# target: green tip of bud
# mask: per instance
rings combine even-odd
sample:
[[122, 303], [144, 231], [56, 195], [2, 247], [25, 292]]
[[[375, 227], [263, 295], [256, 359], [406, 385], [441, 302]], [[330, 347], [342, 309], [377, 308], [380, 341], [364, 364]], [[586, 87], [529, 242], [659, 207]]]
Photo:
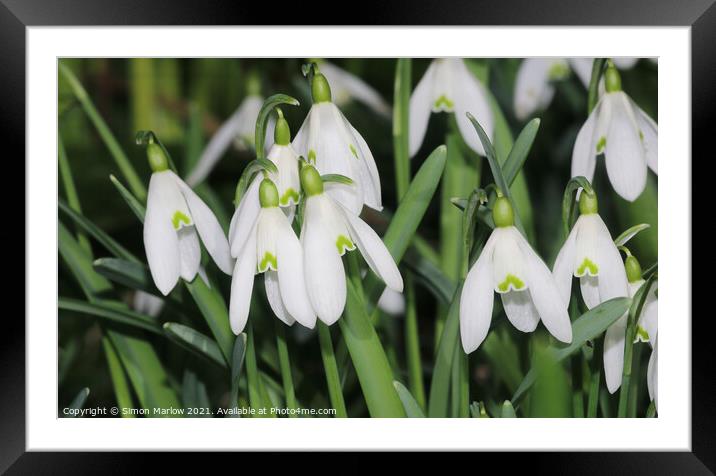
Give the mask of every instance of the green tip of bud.
[[274, 133], [274, 140], [275, 144], [284, 146], [289, 144], [291, 139], [291, 135], [290, 130], [288, 123], [285, 119], [282, 110], [276, 107], [278, 118], [276, 122]]
[[324, 188], [322, 178], [314, 166], [307, 164], [300, 169], [300, 179], [302, 188], [308, 197], [321, 194]]
[[331, 90], [328, 82], [324, 75], [317, 71], [313, 77], [311, 87], [312, 95], [312, 99], [314, 103], [326, 102], [331, 102]]
[[169, 167], [169, 163], [164, 151], [160, 145], [156, 143], [149, 143], [147, 146], [147, 155], [150, 167], [153, 172], [161, 172], [167, 170]]
[[508, 227], [514, 225], [514, 211], [508, 199], [503, 196], [498, 196], [493, 207], [492, 213], [494, 222], [496, 227]]
[[259, 189], [259, 196], [260, 204], [262, 208], [270, 208], [279, 206], [279, 196], [277, 188], [273, 181], [267, 178], [262, 180]]
[[585, 190], [582, 190], [579, 201], [579, 206], [580, 214], [585, 215], [598, 213], [598, 203], [596, 195], [594, 192], [590, 193]]
[[629, 282], [632, 283], [642, 280], [642, 269], [637, 259], [633, 255], [628, 255], [625, 261], [625, 268], [627, 277]]
[[617, 69], [610, 60], [605, 73], [605, 87], [607, 92], [610, 93], [614, 92], [621, 91], [621, 78], [619, 73]]

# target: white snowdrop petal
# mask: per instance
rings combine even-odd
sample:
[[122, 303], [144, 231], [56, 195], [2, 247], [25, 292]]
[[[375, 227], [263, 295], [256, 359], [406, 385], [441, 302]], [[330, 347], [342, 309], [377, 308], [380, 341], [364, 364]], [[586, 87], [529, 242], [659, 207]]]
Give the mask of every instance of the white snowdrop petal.
[[[658, 332], [658, 300], [656, 294], [656, 282], [650, 289], [640, 315], [638, 325], [645, 330], [649, 337], [649, 343], [653, 348]], [[638, 284], [629, 283], [630, 291], [630, 297], [633, 297], [644, 282], [642, 279]]]
[[519, 233], [514, 227], [498, 228], [492, 232], [492, 236], [495, 236], [495, 245], [493, 262], [494, 284], [494, 288], [495, 292], [502, 293], [523, 290], [529, 286], [525, 272], [525, 265], [519, 245]]
[[623, 70], [631, 69], [637, 62], [639, 58], [633, 57], [616, 57], [611, 59], [617, 68]]
[[301, 235], [301, 242], [303, 249], [306, 286], [310, 302], [318, 317], [328, 325], [335, 323], [343, 312], [346, 300], [346, 281], [344, 267], [330, 229], [326, 225], [325, 221], [330, 220], [330, 216], [323, 216], [321, 204], [318, 200], [326, 195], [320, 195], [306, 199], [303, 228]]
[[344, 208], [344, 215], [346, 219], [351, 233], [351, 237], [360, 250], [368, 265], [385, 283], [389, 288], [401, 293], [403, 289], [403, 280], [398, 268], [393, 258], [383, 242], [373, 229], [359, 218], [348, 210]]
[[648, 167], [656, 174], [658, 174], [658, 127], [655, 121], [644, 112], [634, 101], [630, 99], [630, 103], [635, 113], [637, 123], [642, 135], [641, 139], [645, 150], [645, 154]]
[[616, 192], [623, 198], [633, 202], [642, 192], [646, 184], [646, 171], [647, 167], [644, 147], [641, 141], [637, 126], [632, 116], [631, 107], [626, 96], [623, 92], [609, 93], [616, 96], [612, 103], [612, 115], [604, 152], [605, 156], [607, 171], [610, 181]]
[[553, 275], [559, 291], [560, 296], [565, 305], [568, 306], [571, 298], [571, 284], [575, 269], [576, 251], [576, 238], [578, 231], [579, 219], [571, 231], [567, 239], [560, 250], [553, 266]]
[[484, 247], [478, 259], [468, 273], [461, 292], [459, 313], [461, 342], [465, 353], [470, 353], [476, 350], [485, 339], [489, 331], [494, 302], [493, 298], [494, 287], [492, 263], [495, 240], [493, 233]]
[[658, 412], [658, 341], [654, 343], [654, 347], [650, 356], [647, 369], [647, 386], [650, 399], [654, 401], [656, 408]]
[[425, 73], [413, 91], [410, 99], [409, 108], [409, 154], [411, 158], [417, 153], [424, 139], [432, 109], [432, 103], [436, 99], [433, 95], [433, 89], [437, 64], [434, 60], [429, 66]]
[[593, 179], [596, 163], [596, 159], [597, 153], [594, 138], [599, 108], [595, 107], [591, 114], [590, 114], [578, 133], [572, 153], [571, 172], [571, 177], [583, 176], [591, 182]]
[[319, 67], [331, 86], [335, 102], [339, 103], [343, 94], [339, 94], [341, 89], [345, 91], [345, 95], [368, 106], [375, 112], [386, 117], [390, 117], [391, 111], [391, 107], [374, 88], [357, 76], [342, 69], [331, 63], [325, 62]]
[[179, 177], [175, 176], [178, 186], [187, 202], [194, 224], [204, 246], [209, 254], [220, 269], [227, 274], [231, 274], [233, 266], [233, 260], [231, 256], [229, 244], [225, 234], [215, 215], [209, 208], [190, 187], [183, 182]]
[[493, 114], [489, 104], [487, 91], [479, 81], [467, 68], [462, 59], [452, 59], [454, 88], [453, 93], [455, 97], [455, 116], [460, 133], [469, 147], [480, 155], [485, 156], [485, 151], [472, 123], [467, 116], [467, 112], [471, 113], [483, 128], [489, 138], [493, 138], [494, 124]]
[[176, 231], [172, 223], [172, 218], [176, 212], [183, 213], [181, 209], [186, 207], [184, 201], [172, 176], [166, 172], [152, 173], [149, 186], [147, 205], [144, 222], [143, 237], [147, 259], [151, 274], [155, 284], [163, 295], [167, 295], [174, 287], [180, 275], [179, 245]]
[[554, 88], [550, 84], [549, 74], [550, 70], [555, 63], [555, 59], [545, 58], [525, 58], [520, 65], [515, 81], [514, 105], [515, 115], [519, 120], [523, 120], [529, 117], [539, 108], [544, 104], [550, 101], [554, 93]]
[[599, 278], [598, 282], [600, 302], [604, 302], [615, 297], [627, 297], [629, 292], [627, 279], [623, 261], [617, 248], [605, 224], [597, 214], [594, 214], [596, 227], [596, 245], [597, 261], [599, 265]]
[[280, 224], [277, 234], [276, 242], [278, 266], [278, 284], [282, 301], [290, 316], [307, 328], [314, 328], [316, 321], [316, 314], [311, 305], [306, 286], [303, 249], [299, 240], [296, 236], [288, 221], [284, 219]]
[[356, 129], [351, 126], [345, 118], [344, 119], [347, 129], [351, 132], [357, 146], [357, 154], [360, 158], [355, 168], [357, 169], [363, 191], [363, 200], [366, 205], [378, 211], [382, 211], [382, 207], [381, 187], [379, 173], [373, 156], [365, 140]]
[[284, 304], [279, 286], [278, 277], [278, 272], [270, 270], [264, 273], [264, 281], [267, 298], [270, 306], [276, 317], [287, 325], [291, 326], [295, 321], [287, 309]]
[[181, 277], [186, 281], [192, 281], [196, 275], [200, 266], [201, 254], [201, 250], [198, 236], [194, 226], [183, 227], [177, 232], [179, 247], [180, 273]]
[[233, 227], [230, 227], [229, 235], [231, 250], [231, 256], [238, 256], [249, 237], [249, 235], [253, 229], [261, 209], [259, 199], [259, 187], [263, 177], [259, 174], [252, 182], [243, 196], [238, 206], [232, 219]]
[[232, 276], [231, 287], [229, 312], [232, 331], [237, 335], [242, 332], [246, 324], [248, 318], [256, 268], [256, 234], [254, 229], [250, 230], [249, 237], [245, 246], [236, 260]]
[[591, 75], [593, 64], [593, 58], [570, 58], [569, 63], [573, 71], [580, 80], [585, 87], [588, 88], [591, 81]]
[[601, 302], [599, 291], [599, 277], [593, 276], [585, 275], [579, 278], [580, 282], [580, 288], [582, 297], [588, 309], [592, 309], [600, 304]]
[[529, 288], [529, 293], [534, 308], [548, 331], [557, 339], [563, 342], [568, 343], [572, 341], [572, 330], [571, 323], [567, 309], [567, 305], [561, 295], [554, 277], [547, 266], [531, 247], [524, 237], [515, 229], [514, 233], [517, 238], [521, 253], [526, 263], [526, 277]]
[[590, 276], [599, 276], [601, 272], [601, 263], [597, 248], [598, 236], [600, 232], [600, 227], [601, 219], [598, 214], [580, 215], [578, 220], [579, 228], [575, 224], [576, 233], [575, 260], [573, 264], [573, 273], [575, 277]]
[[280, 145], [276, 144], [270, 150], [267, 158], [275, 164], [278, 170], [278, 174], [271, 174], [271, 178], [274, 182], [279, 192], [279, 204], [282, 208], [298, 204], [300, 199], [300, 190], [299, 167], [298, 156], [291, 145]]
[[506, 316], [515, 328], [523, 332], [533, 332], [537, 327], [540, 318], [537, 310], [535, 307], [529, 290], [513, 291], [500, 294]]
[[624, 357], [625, 335], [628, 316], [625, 314], [608, 328], [605, 335], [603, 358], [606, 384], [609, 392], [613, 394], [620, 387], [622, 378]]
[[256, 247], [257, 265], [257, 270], [260, 274], [270, 269], [275, 271], [278, 269], [277, 252], [277, 240], [282, 221], [285, 221], [285, 216], [278, 207], [261, 208], [256, 224], [257, 243]]
[[379, 298], [377, 305], [382, 311], [390, 315], [395, 316], [403, 315], [405, 312], [405, 298], [403, 294], [386, 287]]

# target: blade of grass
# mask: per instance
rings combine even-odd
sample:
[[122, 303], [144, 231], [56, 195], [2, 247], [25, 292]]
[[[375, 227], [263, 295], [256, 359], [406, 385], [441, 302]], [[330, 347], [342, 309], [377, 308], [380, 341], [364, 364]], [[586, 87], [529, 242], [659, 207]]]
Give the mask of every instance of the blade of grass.
[[403, 384], [396, 380], [393, 383], [405, 410], [406, 416], [410, 418], [425, 418], [425, 415], [420, 405], [410, 392]]
[[184, 348], [203, 358], [213, 362], [224, 368], [227, 368], [227, 362], [224, 358], [216, 342], [199, 332], [189, 327], [179, 323], [173, 322], [167, 322], [162, 325], [165, 334], [172, 340]]
[[60, 297], [58, 300], [58, 308], [64, 310], [101, 317], [110, 321], [131, 326], [137, 328], [159, 334], [161, 334], [161, 327], [154, 318], [127, 309], [123, 309], [117, 305], [122, 303], [100, 302], [88, 302], [80, 300]]
[[336, 411], [336, 417], [343, 418], [347, 418], [347, 412], [344, 400], [335, 356], [329, 327], [321, 322], [317, 323], [321, 353], [328, 387], [329, 397], [331, 404]]
[[[82, 214], [81, 206], [76, 189], [71, 170], [62, 139], [62, 135], [58, 133], [58, 166], [61, 178], [69, 206], [73, 210], [79, 214]], [[77, 239], [80, 245], [88, 254], [92, 255], [92, 249], [89, 240], [83, 231], [77, 231]]]
[[[231, 368], [231, 393], [230, 402], [231, 406], [240, 406], [239, 397], [239, 387], [241, 379], [241, 374], [245, 358], [247, 347], [247, 333], [241, 333], [236, 338], [232, 353]], [[239, 413], [230, 414], [235, 417], [239, 417]]]
[[[83, 408], [88, 396], [90, 392], [89, 388], [85, 387], [86, 388], [81, 389], [68, 406], [69, 409], [76, 410], [80, 410]], [[70, 417], [75, 417], [79, 416], [79, 414], [74, 414]]]
[[110, 152], [116, 164], [128, 183], [130, 188], [135, 196], [139, 197], [142, 201], [146, 199], [147, 191], [145, 186], [140, 179], [131, 163], [108, 126], [97, 110], [86, 91], [70, 68], [60, 61], [58, 64], [60, 74], [69, 85], [73, 93], [99, 134], [101, 138]]
[[[276, 331], [277, 349], [279, 359], [280, 371], [281, 375], [286, 407], [290, 410], [295, 410], [298, 408], [296, 400], [288, 349], [284, 324], [276, 318], [274, 326]], [[297, 417], [295, 413], [289, 412], [289, 417]]]
[[[102, 340], [102, 345], [104, 350], [118, 408], [134, 408], [134, 405], [128, 381], [119, 356], [110, 339], [107, 335], [103, 335]], [[134, 414], [130, 412], [119, 412], [123, 418], [134, 418]]]

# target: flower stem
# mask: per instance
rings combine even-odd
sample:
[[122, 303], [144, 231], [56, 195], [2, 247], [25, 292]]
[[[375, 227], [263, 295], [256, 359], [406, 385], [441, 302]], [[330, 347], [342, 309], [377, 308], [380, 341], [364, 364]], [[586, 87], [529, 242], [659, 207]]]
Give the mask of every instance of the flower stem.
[[265, 416], [258, 413], [263, 407], [263, 400], [261, 396], [260, 385], [260, 378], [258, 370], [255, 348], [253, 327], [250, 321], [246, 325], [247, 340], [245, 361], [248, 385], [249, 401], [252, 408], [257, 412], [255, 416]]
[[108, 126], [97, 110], [86, 91], [70, 68], [60, 62], [59, 65], [59, 71], [68, 83], [74, 94], [110, 152], [120, 170], [126, 179], [133, 194], [143, 202], [146, 200], [147, 192], [146, 188], [140, 179], [131, 163]]
[[[286, 406], [289, 409], [298, 409], [295, 395], [295, 391], [292, 379], [291, 367], [286, 339], [286, 334], [284, 324], [278, 320], [275, 320], [275, 325], [277, 348], [279, 359], [279, 363], [283, 386]], [[296, 417], [297, 415], [293, 413], [289, 413], [289, 417]]]
[[330, 401], [333, 407], [336, 411], [336, 417], [347, 418], [347, 413], [341, 387], [339, 375], [329, 328], [322, 322], [318, 322], [317, 324], [322, 358], [326, 374]]
[[595, 58], [593, 64], [591, 78], [588, 90], [588, 113], [591, 113], [598, 101], [599, 84], [604, 68], [606, 62], [605, 58]]
[[596, 339], [594, 343], [594, 348], [592, 358], [590, 365], [590, 378], [587, 411], [587, 418], [593, 418], [597, 417], [599, 402], [600, 385], [601, 373], [603, 345], [602, 339]]
[[[409, 149], [409, 109], [411, 82], [412, 59], [407, 58], [397, 59], [394, 89], [393, 139], [397, 202], [399, 203], [409, 188], [411, 179]], [[405, 276], [405, 291], [406, 309], [404, 334], [405, 340], [409, 387], [412, 394], [420, 406], [425, 410], [425, 396], [420, 349], [414, 283], [412, 275], [408, 272]]]

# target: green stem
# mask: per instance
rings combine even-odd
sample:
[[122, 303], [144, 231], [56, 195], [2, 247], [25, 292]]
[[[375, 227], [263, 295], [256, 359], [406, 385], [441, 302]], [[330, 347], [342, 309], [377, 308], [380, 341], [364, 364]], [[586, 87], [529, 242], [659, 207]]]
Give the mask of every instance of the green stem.
[[[409, 110], [411, 83], [412, 60], [408, 58], [397, 59], [394, 89], [393, 132], [394, 159], [395, 165], [397, 202], [399, 203], [409, 188], [411, 179], [409, 149]], [[414, 284], [413, 276], [409, 273], [405, 273], [405, 291], [406, 309], [404, 335], [405, 340], [409, 387], [412, 394], [421, 407], [425, 409], [425, 393], [423, 379]]]
[[[292, 378], [291, 366], [290, 362], [285, 330], [283, 323], [276, 319], [275, 324], [277, 348], [279, 359], [280, 372], [282, 377], [282, 381], [286, 405], [287, 408], [291, 410], [298, 408], [295, 395], [295, 391]], [[298, 414], [289, 413], [289, 417], [296, 417]]]
[[582, 386], [583, 381], [582, 378], [581, 365], [582, 353], [578, 352], [572, 356], [571, 361], [572, 390], [573, 392], [572, 397], [573, 417], [580, 418], [584, 418], [584, 396]]
[[347, 418], [347, 413], [341, 387], [340, 380], [329, 327], [322, 322], [318, 322], [317, 324], [322, 358], [326, 375], [330, 400], [333, 407], [336, 411], [336, 417]]
[[637, 345], [634, 350], [633, 365], [633, 374], [638, 378], [632, 381], [630, 390], [627, 414], [630, 419], [636, 417], [638, 402], [638, 395], [639, 383], [637, 379], [640, 379], [641, 365], [641, 356], [643, 345]]
[[110, 152], [132, 191], [142, 202], [146, 200], [147, 192], [146, 188], [140, 179], [131, 163], [108, 126], [97, 110], [86, 91], [70, 68], [61, 62], [59, 62], [59, 71], [68, 83], [74, 94]]
[[255, 416], [265, 416], [260, 414], [260, 410], [264, 408], [263, 401], [261, 396], [260, 381], [255, 350], [254, 335], [252, 324], [248, 321], [246, 328], [247, 337], [246, 354], [245, 360], [248, 385], [249, 402], [252, 408], [257, 412]]
[[603, 341], [602, 339], [595, 339], [594, 349], [590, 366], [590, 378], [588, 399], [587, 412], [587, 418], [593, 418], [597, 417], [599, 402], [600, 384], [602, 363]]
[[605, 58], [594, 58], [590, 83], [588, 90], [588, 113], [591, 113], [598, 101], [599, 84], [604, 68], [606, 62]]

